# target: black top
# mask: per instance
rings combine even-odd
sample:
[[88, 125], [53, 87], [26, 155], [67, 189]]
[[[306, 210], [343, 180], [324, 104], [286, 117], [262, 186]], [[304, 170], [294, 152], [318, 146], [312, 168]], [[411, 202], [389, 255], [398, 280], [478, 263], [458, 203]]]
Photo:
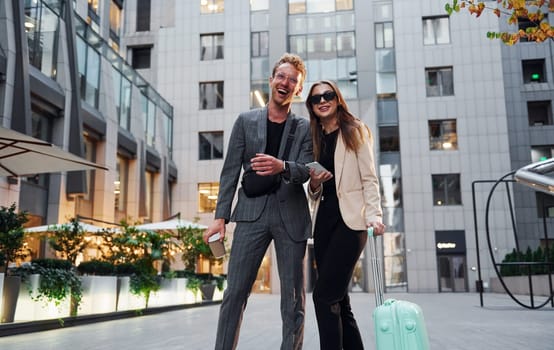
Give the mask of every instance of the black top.
[[273, 122], [267, 119], [267, 140], [265, 153], [277, 157], [278, 155], [279, 149], [284, 129], [286, 123], [284, 122], [279, 123]]
[[323, 189], [322, 198], [319, 207], [317, 216], [315, 229], [316, 233], [323, 231], [332, 231], [336, 226], [339, 221], [340, 217], [339, 205], [336, 191], [335, 178], [334, 154], [339, 131], [338, 129], [328, 134], [325, 134], [322, 139], [321, 150], [319, 162], [322, 165], [333, 174], [333, 177], [329, 180], [323, 183]]

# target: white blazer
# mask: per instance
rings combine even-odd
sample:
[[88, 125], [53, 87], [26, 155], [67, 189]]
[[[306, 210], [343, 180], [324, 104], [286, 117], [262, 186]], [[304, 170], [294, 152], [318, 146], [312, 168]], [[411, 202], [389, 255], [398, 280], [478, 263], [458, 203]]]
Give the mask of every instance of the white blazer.
[[[334, 156], [335, 169], [334, 173], [336, 189], [340, 212], [346, 225], [353, 230], [366, 230], [368, 222], [382, 222], [382, 211], [380, 197], [379, 181], [376, 173], [373, 149], [373, 138], [367, 126], [363, 125], [364, 135], [364, 141], [357, 152], [347, 150], [340, 131], [337, 140]], [[314, 229], [322, 191], [322, 186], [315, 194], [308, 185], [308, 192], [312, 207], [312, 234]]]

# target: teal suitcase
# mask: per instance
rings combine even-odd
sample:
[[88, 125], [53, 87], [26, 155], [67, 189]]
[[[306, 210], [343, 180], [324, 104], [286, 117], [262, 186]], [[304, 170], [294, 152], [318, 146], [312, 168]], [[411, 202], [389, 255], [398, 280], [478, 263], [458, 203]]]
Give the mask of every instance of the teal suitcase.
[[373, 313], [374, 328], [375, 332], [376, 346], [376, 350], [429, 350], [429, 342], [422, 311], [418, 305], [407, 301], [392, 299], [383, 300], [384, 297], [382, 272], [379, 259], [376, 253], [375, 243], [376, 237], [374, 238], [372, 228], [368, 229], [369, 239], [369, 244], [375, 288], [376, 307]]

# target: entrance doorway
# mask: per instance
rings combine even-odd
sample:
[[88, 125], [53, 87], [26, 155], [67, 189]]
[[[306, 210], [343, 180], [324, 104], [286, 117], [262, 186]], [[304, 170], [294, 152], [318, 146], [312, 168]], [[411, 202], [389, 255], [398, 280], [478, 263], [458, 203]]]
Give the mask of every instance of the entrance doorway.
[[468, 292], [468, 286], [466, 274], [466, 257], [463, 255], [438, 255], [439, 292]]

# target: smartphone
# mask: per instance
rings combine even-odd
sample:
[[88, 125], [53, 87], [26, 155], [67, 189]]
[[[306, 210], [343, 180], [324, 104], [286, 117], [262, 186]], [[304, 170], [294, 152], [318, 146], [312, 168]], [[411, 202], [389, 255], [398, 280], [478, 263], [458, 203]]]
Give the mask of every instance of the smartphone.
[[316, 174], [320, 173], [324, 171], [326, 171], [328, 170], [319, 163], [317, 162], [311, 162], [306, 164], [305, 165], [310, 169], [315, 169]]

